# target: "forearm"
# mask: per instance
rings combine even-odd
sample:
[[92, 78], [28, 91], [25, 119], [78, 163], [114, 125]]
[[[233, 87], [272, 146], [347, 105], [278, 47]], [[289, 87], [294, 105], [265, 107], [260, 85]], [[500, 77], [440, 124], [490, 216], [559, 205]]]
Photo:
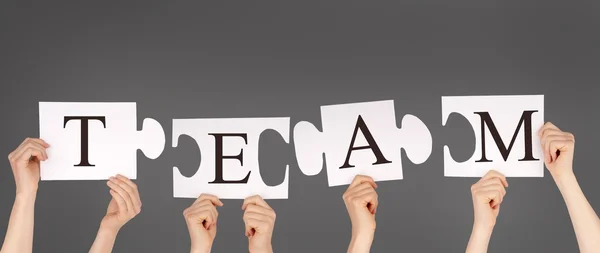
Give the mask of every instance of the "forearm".
[[347, 252], [350, 253], [366, 253], [370, 252], [371, 247], [374, 236], [373, 232], [368, 234], [361, 234], [353, 235]]
[[36, 193], [19, 193], [16, 197], [11, 214], [3, 246], [0, 253], [23, 252], [23, 253], [32, 252], [33, 244], [34, 218], [34, 211], [35, 207]]
[[554, 179], [555, 180], [565, 202], [574, 228], [580, 251], [581, 253], [600, 252], [600, 220], [581, 189], [574, 174], [570, 173]]
[[472, 233], [467, 246], [466, 253], [486, 253], [488, 250], [489, 241], [490, 241], [493, 230], [493, 227], [482, 227], [476, 224], [473, 227]]
[[101, 253], [112, 252], [113, 247], [116, 240], [116, 237], [118, 233], [118, 231], [107, 229], [101, 227], [98, 232], [94, 242], [89, 252], [92, 253]]

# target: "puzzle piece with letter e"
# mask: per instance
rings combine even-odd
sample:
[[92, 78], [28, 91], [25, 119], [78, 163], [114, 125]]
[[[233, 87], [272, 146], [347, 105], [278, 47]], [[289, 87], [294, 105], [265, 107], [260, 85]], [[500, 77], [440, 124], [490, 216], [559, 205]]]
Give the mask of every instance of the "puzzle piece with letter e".
[[303, 174], [311, 176], [321, 172], [323, 165], [323, 154], [325, 154], [325, 161], [329, 186], [349, 185], [357, 174], [371, 176], [376, 181], [398, 180], [403, 179], [401, 156], [401, 149], [405, 150], [408, 158], [415, 164], [421, 164], [429, 158], [432, 150], [432, 136], [426, 125], [418, 118], [412, 115], [405, 115], [402, 120], [400, 129], [397, 125], [393, 100], [321, 106], [322, 132], [317, 129], [312, 123], [303, 121], [298, 123], [294, 129], [294, 141], [298, 163]]
[[286, 165], [283, 182], [275, 186], [269, 186], [262, 180], [259, 164], [259, 142], [261, 134], [267, 130], [273, 130], [280, 135], [285, 143], [289, 142], [290, 118], [242, 118], [212, 119], [173, 119], [173, 147], [177, 147], [180, 136], [185, 135], [195, 140], [200, 150], [202, 158], [199, 167], [193, 176], [189, 177], [184, 176], [177, 167], [173, 167], [173, 193], [175, 198], [196, 198], [203, 193], [215, 195], [222, 199], [242, 199], [254, 195], [259, 195], [265, 199], [287, 199], [289, 184], [288, 165]]
[[41, 163], [41, 180], [105, 180], [117, 174], [121, 174], [131, 179], [137, 179], [137, 150], [140, 149], [149, 159], [156, 159], [163, 151], [165, 144], [165, 136], [162, 126], [156, 120], [149, 118], [144, 119], [142, 131], [137, 131], [137, 110], [135, 102], [123, 103], [109, 102], [105, 103], [89, 102], [39, 102], [40, 137], [51, 145], [47, 152], [49, 159]]

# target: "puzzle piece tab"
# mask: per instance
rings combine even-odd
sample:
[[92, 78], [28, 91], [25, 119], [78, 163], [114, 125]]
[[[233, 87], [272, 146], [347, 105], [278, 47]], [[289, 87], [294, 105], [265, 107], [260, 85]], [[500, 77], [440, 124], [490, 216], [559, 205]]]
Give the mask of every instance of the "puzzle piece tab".
[[149, 159], [156, 159], [163, 151], [165, 144], [165, 136], [162, 126], [156, 120], [148, 118], [144, 119], [142, 131], [137, 131], [137, 114], [136, 103], [116, 103], [112, 102], [104, 103], [78, 102], [39, 102], [40, 137], [51, 145], [47, 150], [48, 160], [41, 163], [41, 180], [105, 180], [117, 174], [121, 174], [135, 180], [137, 176], [137, 150], [140, 149]]
[[323, 131], [319, 131], [314, 125], [308, 122], [299, 122], [294, 129], [294, 140], [298, 164], [303, 173], [310, 176], [318, 174], [323, 166], [323, 155], [324, 153], [329, 187], [349, 184], [357, 174], [372, 176], [376, 181], [399, 180], [403, 178], [401, 156], [401, 147], [405, 150], [408, 157], [413, 163], [418, 164], [425, 162], [430, 156], [432, 149], [432, 137], [426, 125], [419, 119], [411, 114], [403, 117], [400, 130], [397, 126], [393, 100], [334, 105], [321, 106], [321, 115]]

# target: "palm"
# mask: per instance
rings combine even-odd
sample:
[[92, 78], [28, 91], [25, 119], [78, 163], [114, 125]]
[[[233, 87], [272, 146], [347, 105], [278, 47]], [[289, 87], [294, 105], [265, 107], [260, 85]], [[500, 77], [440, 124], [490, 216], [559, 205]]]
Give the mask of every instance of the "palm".
[[26, 161], [21, 161], [17, 164], [16, 168], [26, 168], [23, 170], [21, 170], [21, 173], [14, 173], [17, 182], [23, 182], [24, 185], [33, 185], [37, 190], [37, 185], [40, 180], [40, 162], [35, 156], [32, 160]]
[[103, 220], [104, 225], [108, 226], [112, 228], [116, 228], [117, 229], [121, 227], [120, 223], [121, 224], [123, 224], [127, 221], [120, 221], [124, 218], [123, 217], [119, 217], [118, 206], [115, 200], [113, 199], [112, 198], [108, 206], [106, 215]]

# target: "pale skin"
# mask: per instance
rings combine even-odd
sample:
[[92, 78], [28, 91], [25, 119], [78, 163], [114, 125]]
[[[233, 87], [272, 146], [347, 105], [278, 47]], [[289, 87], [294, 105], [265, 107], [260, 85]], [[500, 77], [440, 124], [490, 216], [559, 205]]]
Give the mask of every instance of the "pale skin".
[[192, 253], [206, 253], [211, 252], [212, 245], [217, 233], [217, 221], [219, 213], [216, 208], [218, 206], [224, 206], [217, 196], [206, 194], [201, 194], [192, 205], [184, 210], [183, 214], [189, 231], [191, 244], [190, 251]]
[[371, 177], [360, 175], [356, 175], [346, 191], [343, 195], [343, 199], [350, 217], [352, 228], [352, 236], [350, 244], [347, 251], [349, 253], [369, 253], [374, 237], [376, 226], [375, 216], [379, 202], [378, 201], [378, 196], [376, 191], [377, 185]]
[[140, 213], [142, 204], [137, 185], [125, 176], [119, 175], [110, 178], [107, 182], [108, 187], [110, 188], [109, 192], [112, 197], [111, 201], [109, 203], [106, 214], [102, 220], [95, 240], [89, 252], [92, 253], [99, 253], [112, 252], [113, 247], [117, 236], [121, 228], [129, 221]]
[[545, 158], [545, 165], [552, 176], [566, 204], [575, 232], [580, 252], [585, 253], [600, 252], [600, 219], [586, 198], [576, 179], [573, 169], [573, 163], [575, 139], [573, 134], [561, 130], [552, 123], [546, 123], [538, 132]]
[[44, 161], [48, 159], [46, 149], [50, 147], [46, 142], [40, 139], [31, 138], [27, 138], [12, 152], [7, 156], [10, 163], [15, 180], [16, 186], [16, 195], [8, 226], [7, 232], [0, 253], [9, 253], [16, 252], [25, 253], [32, 252], [33, 244], [34, 218], [34, 211], [35, 203], [40, 177], [40, 161]]
[[505, 188], [509, 186], [504, 175], [494, 170], [491, 170], [476, 183], [471, 186], [471, 191], [474, 210], [474, 219], [472, 232], [466, 251], [468, 253], [483, 253], [487, 252], [490, 239], [500, 210], [500, 206], [506, 194]]
[[276, 216], [275, 212], [260, 195], [255, 195], [245, 199], [242, 206], [242, 210], [244, 210], [243, 219], [245, 226], [245, 233], [248, 238], [248, 247], [250, 253], [273, 253], [272, 244], [272, 238]]

